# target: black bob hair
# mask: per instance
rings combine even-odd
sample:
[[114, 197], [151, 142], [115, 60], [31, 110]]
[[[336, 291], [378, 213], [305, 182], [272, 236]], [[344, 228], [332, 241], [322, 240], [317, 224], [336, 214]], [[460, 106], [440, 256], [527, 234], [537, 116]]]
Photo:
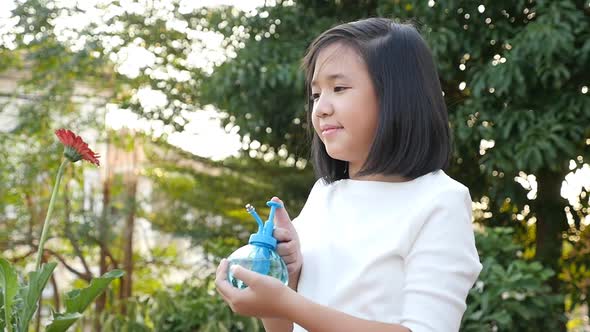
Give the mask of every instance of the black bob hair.
[[413, 179], [434, 171], [447, 168], [451, 157], [452, 144], [447, 112], [438, 75], [432, 54], [424, 39], [413, 25], [406, 23], [397, 23], [389, 19], [381, 18], [370, 18], [336, 26], [324, 32], [311, 43], [303, 60], [302, 66], [306, 77], [306, 92], [308, 99], [307, 121], [311, 137], [311, 157], [316, 175], [329, 183], [342, 179], [349, 178], [347, 162], [331, 158], [327, 153], [325, 146], [312, 127], [312, 117], [313, 101], [311, 97], [311, 81], [319, 53], [328, 46], [337, 43], [353, 48], [365, 62], [377, 96], [379, 109], [377, 129], [367, 160], [357, 175], [362, 176], [376, 174], [401, 176], [408, 179]]

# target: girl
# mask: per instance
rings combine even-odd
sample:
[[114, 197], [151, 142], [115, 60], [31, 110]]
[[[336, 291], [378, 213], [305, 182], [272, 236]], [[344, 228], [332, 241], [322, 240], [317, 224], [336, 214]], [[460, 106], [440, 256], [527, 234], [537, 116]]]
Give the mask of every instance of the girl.
[[277, 249], [288, 265], [290, 282], [288, 288], [277, 280], [239, 267], [232, 267], [235, 276], [250, 286], [241, 291], [227, 283], [227, 261], [223, 260], [217, 270], [216, 287], [231, 309], [239, 314], [260, 317], [267, 331], [364, 332], [378, 331], [447, 332], [458, 331], [466, 305], [465, 300], [482, 267], [478, 259], [471, 222], [471, 199], [467, 188], [447, 176], [443, 171], [450, 159], [451, 143], [446, 109], [433, 58], [426, 44], [414, 27], [380, 18], [373, 18], [337, 26], [323, 33], [312, 43], [304, 60], [309, 107], [308, 120], [313, 125], [312, 160], [318, 178], [301, 213], [292, 223], [284, 208], [277, 211], [274, 235], [280, 243]]

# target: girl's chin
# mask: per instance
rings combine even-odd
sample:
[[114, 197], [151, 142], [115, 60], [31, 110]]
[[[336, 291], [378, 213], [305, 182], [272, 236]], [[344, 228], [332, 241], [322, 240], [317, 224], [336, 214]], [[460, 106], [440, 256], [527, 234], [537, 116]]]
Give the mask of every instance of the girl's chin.
[[348, 159], [344, 153], [339, 149], [330, 149], [327, 147], [326, 146], [326, 151], [329, 156], [334, 159], [343, 161], [347, 161]]

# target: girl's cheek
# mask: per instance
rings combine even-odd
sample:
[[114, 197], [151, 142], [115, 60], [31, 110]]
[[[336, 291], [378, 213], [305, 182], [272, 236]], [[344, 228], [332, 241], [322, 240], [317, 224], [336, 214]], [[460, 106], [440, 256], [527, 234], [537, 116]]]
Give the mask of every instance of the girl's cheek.
[[317, 118], [315, 117], [315, 113], [312, 113], [312, 123], [315, 133], [321, 136], [321, 133], [319, 129], [319, 124]]

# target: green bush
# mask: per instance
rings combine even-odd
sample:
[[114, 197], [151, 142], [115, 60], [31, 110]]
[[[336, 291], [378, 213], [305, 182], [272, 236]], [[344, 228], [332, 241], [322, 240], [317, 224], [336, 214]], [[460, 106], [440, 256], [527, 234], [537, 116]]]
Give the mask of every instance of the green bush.
[[216, 292], [213, 279], [208, 279], [202, 286], [198, 287], [181, 286], [171, 292], [158, 292], [153, 299], [155, 301], [151, 308], [151, 318], [154, 323], [154, 331], [168, 331], [172, 332], [191, 331], [253, 331], [251, 332], [262, 331], [262, 324], [255, 318], [244, 317], [234, 314], [227, 305]]
[[563, 297], [559, 295], [553, 295], [547, 282], [554, 274], [553, 270], [543, 267], [539, 262], [527, 261], [521, 257], [523, 249], [520, 245], [514, 242], [512, 228], [488, 228], [482, 233], [476, 233], [476, 241], [483, 268], [478, 280], [470, 291], [467, 300], [467, 309], [463, 318], [461, 332], [498, 331], [517, 331], [521, 332], [536, 331], [559, 331], [559, 323], [565, 319], [559, 313], [559, 307], [563, 302]]
[[190, 331], [199, 332], [236, 332], [240, 331], [255, 332], [263, 332], [264, 330], [261, 322], [257, 318], [244, 317], [234, 314], [217, 293], [215, 289], [213, 277], [209, 277], [196, 285], [183, 284], [177, 285], [169, 289], [159, 291], [145, 300], [131, 300], [127, 301], [128, 311], [126, 316], [113, 312], [102, 317], [103, 331], [122, 332], [149, 332], [153, 331], [184, 332]]
[[153, 298], [153, 302], [150, 308], [150, 316], [154, 326], [154, 331], [167, 331], [171, 332], [192, 331], [214, 332], [253, 331], [263, 331], [262, 325], [257, 319], [239, 316], [233, 313], [217, 293], [214, 286], [214, 281], [211, 277], [198, 287], [186, 285], [182, 285], [171, 291], [163, 291], [156, 294]]

